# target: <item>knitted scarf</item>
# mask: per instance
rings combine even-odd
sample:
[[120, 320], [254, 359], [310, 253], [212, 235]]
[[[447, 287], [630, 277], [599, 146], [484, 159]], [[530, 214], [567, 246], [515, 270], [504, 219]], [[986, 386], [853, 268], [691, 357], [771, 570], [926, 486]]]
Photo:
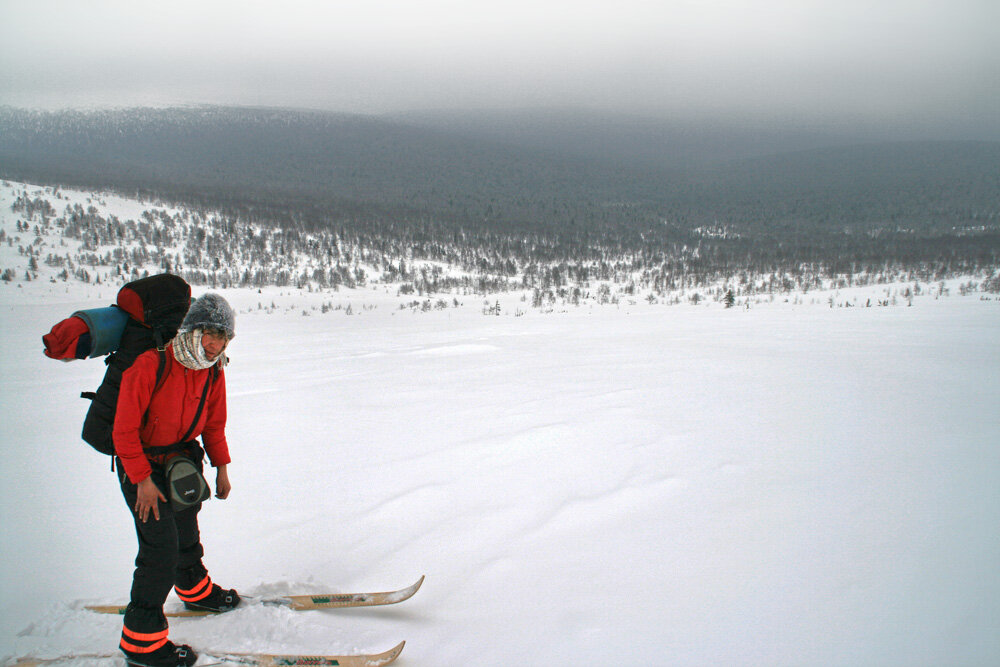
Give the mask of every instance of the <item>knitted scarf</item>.
[[224, 367], [228, 360], [225, 354], [221, 353], [216, 359], [210, 360], [206, 357], [204, 349], [201, 343], [202, 329], [195, 330], [178, 333], [172, 342], [173, 353], [177, 361], [187, 368], [194, 370], [199, 370], [208, 368], [218, 362]]

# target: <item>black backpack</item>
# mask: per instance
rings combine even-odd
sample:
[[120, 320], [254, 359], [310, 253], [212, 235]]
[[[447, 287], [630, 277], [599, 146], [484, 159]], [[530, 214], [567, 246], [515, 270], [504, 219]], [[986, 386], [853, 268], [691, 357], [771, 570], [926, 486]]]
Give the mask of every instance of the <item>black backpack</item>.
[[[115, 307], [127, 314], [118, 344], [105, 360], [108, 367], [102, 382], [96, 392], [84, 392], [80, 395], [92, 401], [83, 425], [82, 438], [99, 452], [113, 456], [115, 452], [112, 436], [113, 426], [123, 372], [130, 367], [138, 356], [150, 349], [159, 349], [159, 364], [154, 387], [158, 388], [166, 367], [165, 347], [175, 336], [190, 306], [191, 300], [191, 289], [187, 282], [178, 276], [170, 274], [159, 274], [128, 283], [119, 290]], [[85, 321], [91, 326], [90, 320], [84, 317]]]

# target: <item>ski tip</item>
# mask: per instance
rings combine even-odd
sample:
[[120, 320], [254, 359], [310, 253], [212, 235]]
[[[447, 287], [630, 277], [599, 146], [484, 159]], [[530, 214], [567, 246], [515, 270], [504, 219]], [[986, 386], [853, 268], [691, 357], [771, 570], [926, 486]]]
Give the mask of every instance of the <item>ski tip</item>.
[[399, 590], [391, 593], [384, 594], [386, 597], [385, 602], [388, 604], [393, 604], [401, 602], [413, 597], [423, 584], [425, 577], [422, 575], [418, 581], [408, 587]]
[[403, 650], [406, 642], [403, 640], [398, 645], [383, 653], [373, 656], [371, 660], [368, 661], [368, 667], [379, 667], [383, 665], [388, 665], [397, 659]]

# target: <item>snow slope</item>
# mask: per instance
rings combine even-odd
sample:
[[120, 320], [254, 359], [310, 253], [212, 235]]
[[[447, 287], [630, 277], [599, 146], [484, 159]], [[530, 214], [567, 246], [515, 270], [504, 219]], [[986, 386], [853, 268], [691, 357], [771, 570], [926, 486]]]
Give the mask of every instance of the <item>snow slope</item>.
[[[313, 303], [359, 296], [225, 291], [240, 312], [228, 375], [233, 495], [207, 503], [201, 517], [208, 564], [215, 581], [252, 595], [393, 589], [428, 575], [416, 597], [396, 607], [301, 613], [256, 606], [214, 618], [174, 620], [174, 639], [220, 650], [276, 650], [314, 653], [382, 650], [407, 639], [400, 665], [987, 665], [1000, 663], [1000, 411], [1000, 302], [979, 296], [917, 297], [911, 307], [829, 308], [821, 297], [811, 304], [765, 303], [748, 310], [700, 306], [578, 309], [563, 314], [486, 317], [477, 304], [424, 314], [383, 308], [303, 316]], [[114, 288], [37, 282], [0, 285], [0, 446], [0, 657], [114, 650], [121, 620], [80, 611], [82, 604], [126, 601], [135, 549], [130, 518], [106, 459], [78, 439], [86, 404], [78, 392], [96, 387], [105, 368], [99, 360], [61, 364], [41, 355], [40, 336], [74, 309], [111, 301]]]

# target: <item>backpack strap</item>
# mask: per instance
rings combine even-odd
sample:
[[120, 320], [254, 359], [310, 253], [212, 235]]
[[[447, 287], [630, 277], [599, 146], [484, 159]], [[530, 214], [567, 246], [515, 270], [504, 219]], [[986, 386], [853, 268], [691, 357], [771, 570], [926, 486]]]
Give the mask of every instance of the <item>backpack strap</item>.
[[158, 365], [154, 387], [151, 397], [159, 388], [167, 367], [167, 356], [164, 348], [157, 347], [158, 355]]
[[203, 392], [194, 418], [186, 433], [182, 436], [181, 441], [183, 443], [189, 440], [200, 418], [215, 376], [217, 372], [217, 368], [214, 364], [205, 383]]
[[214, 379], [218, 374], [217, 364], [213, 366], [206, 380], [197, 411], [191, 424], [185, 433], [177, 443], [162, 446], [144, 447], [144, 452], [156, 456], [181, 451], [186, 448], [191, 436], [199, 421]]
[[142, 417], [141, 424], [145, 425], [153, 397], [160, 388], [167, 369], [167, 356], [164, 350], [158, 350], [158, 363], [153, 390], [152, 390], [147, 408]]
[[[158, 347], [158, 366], [153, 390], [150, 396], [150, 404], [152, 400], [152, 397], [160, 387], [167, 368], [167, 356], [165, 350]], [[96, 392], [81, 392], [81, 397], [94, 401], [97, 396]], [[116, 455], [112, 452], [111, 459], [111, 470], [115, 471], [115, 461]], [[147, 409], [143, 416], [142, 422], [144, 425], [149, 408], [147, 405]], [[110, 363], [110, 360], [113, 355], [109, 355], [105, 361], [106, 364]]]
[[155, 347], [161, 354], [165, 351], [166, 345], [162, 331], [158, 328], [153, 328], [153, 336]]

